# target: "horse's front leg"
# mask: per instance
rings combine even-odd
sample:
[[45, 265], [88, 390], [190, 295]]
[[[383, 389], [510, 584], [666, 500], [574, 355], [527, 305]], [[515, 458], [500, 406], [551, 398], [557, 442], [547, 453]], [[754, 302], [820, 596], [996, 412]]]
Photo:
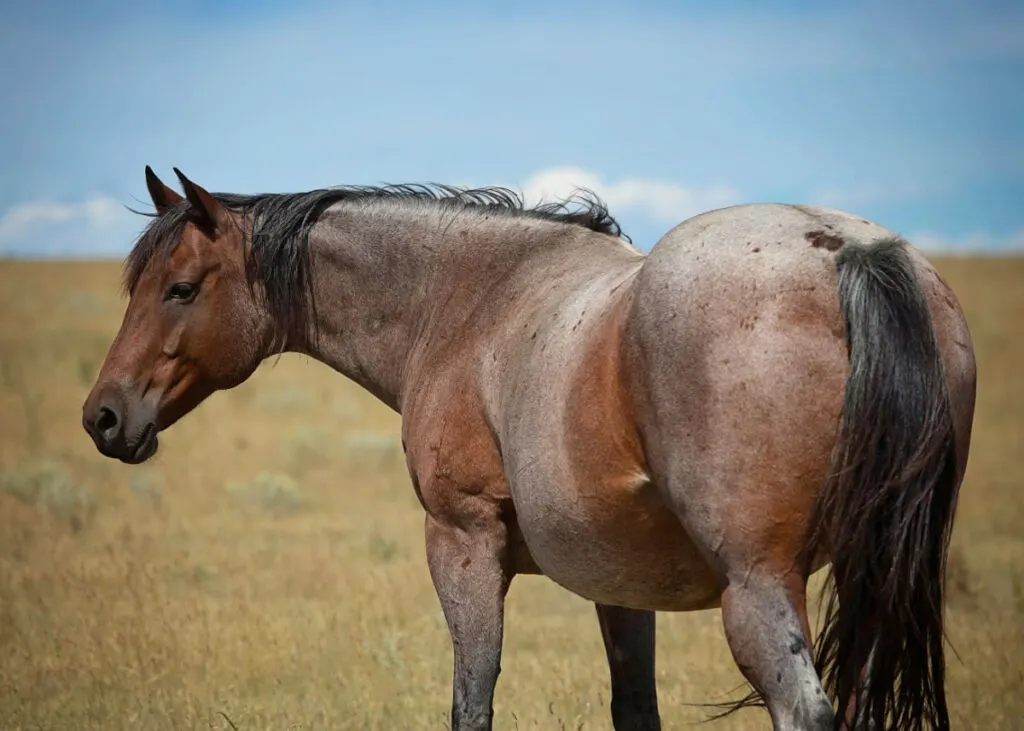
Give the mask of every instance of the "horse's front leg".
[[452, 731], [490, 730], [492, 726], [494, 690], [499, 673], [503, 634], [504, 599], [512, 576], [510, 566], [506, 527], [497, 514], [485, 509], [479, 519], [460, 527], [428, 514], [426, 521], [426, 546], [430, 573], [449, 628], [454, 650], [453, 698], [451, 714]]

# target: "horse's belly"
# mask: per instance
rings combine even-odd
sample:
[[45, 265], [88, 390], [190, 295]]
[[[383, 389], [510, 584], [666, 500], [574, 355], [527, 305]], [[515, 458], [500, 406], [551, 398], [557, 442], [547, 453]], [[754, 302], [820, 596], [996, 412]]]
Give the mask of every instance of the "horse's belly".
[[652, 485], [646, 482], [634, 488], [600, 488], [585, 495], [543, 490], [543, 497], [531, 498], [542, 491], [518, 490], [521, 499], [516, 500], [518, 526], [532, 558], [542, 573], [565, 588], [589, 600], [603, 604], [661, 611], [690, 611], [718, 606], [720, 591], [713, 572], [678, 520], [661, 501]]

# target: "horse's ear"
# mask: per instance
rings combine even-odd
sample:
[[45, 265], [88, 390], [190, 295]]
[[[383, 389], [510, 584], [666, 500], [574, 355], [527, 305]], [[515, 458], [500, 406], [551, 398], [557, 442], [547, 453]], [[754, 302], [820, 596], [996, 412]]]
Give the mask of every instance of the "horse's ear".
[[187, 199], [191, 205], [193, 213], [199, 223], [207, 226], [213, 230], [222, 229], [229, 217], [225, 208], [205, 189], [187, 178], [176, 166], [173, 170], [179, 179]]
[[145, 169], [146, 182], [148, 190], [155, 208], [158, 215], [161, 215], [174, 205], [183, 200], [182, 196], [175, 191], [164, 184], [154, 172], [151, 167], [147, 165]]

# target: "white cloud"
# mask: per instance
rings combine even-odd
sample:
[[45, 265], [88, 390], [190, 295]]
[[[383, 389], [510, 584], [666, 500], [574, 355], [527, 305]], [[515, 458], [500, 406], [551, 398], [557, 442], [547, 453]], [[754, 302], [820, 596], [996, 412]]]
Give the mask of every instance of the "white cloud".
[[100, 256], [124, 253], [130, 245], [135, 217], [115, 200], [104, 196], [95, 196], [81, 202], [66, 203], [48, 201], [28, 202], [11, 207], [0, 215], [0, 255], [50, 256], [76, 255]]
[[583, 188], [594, 192], [606, 202], [613, 214], [618, 215], [623, 211], [633, 211], [657, 223], [673, 225], [699, 213], [739, 202], [740, 194], [729, 186], [715, 186], [703, 188], [691, 188], [667, 181], [644, 178], [623, 178], [616, 181], [605, 181], [596, 173], [577, 167], [565, 166], [541, 170], [530, 177], [521, 187], [528, 205], [565, 198], [578, 189]]
[[961, 236], [950, 237], [934, 232], [924, 231], [905, 237], [915, 246], [925, 251], [941, 254], [1019, 254], [1024, 253], [1024, 228], [1021, 228], [1001, 236], [983, 232], [976, 232]]
[[78, 221], [84, 225], [101, 228], [108, 227], [118, 221], [125, 213], [124, 208], [115, 201], [105, 197], [95, 197], [81, 203], [69, 203], [35, 202], [18, 205], [5, 212], [0, 218], [0, 242], [8, 241], [26, 236], [37, 228], [54, 224]]

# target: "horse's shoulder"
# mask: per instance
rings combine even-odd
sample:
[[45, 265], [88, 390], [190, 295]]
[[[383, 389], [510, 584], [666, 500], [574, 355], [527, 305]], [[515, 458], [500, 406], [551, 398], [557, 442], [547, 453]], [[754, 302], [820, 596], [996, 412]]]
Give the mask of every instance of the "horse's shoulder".
[[418, 386], [410, 391], [402, 410], [402, 432], [407, 461], [420, 500], [431, 514], [457, 516], [466, 497], [483, 495], [496, 502], [508, 498], [507, 482], [503, 473], [500, 451], [488, 422], [479, 385], [468, 375], [469, 369], [449, 368], [422, 380]]

